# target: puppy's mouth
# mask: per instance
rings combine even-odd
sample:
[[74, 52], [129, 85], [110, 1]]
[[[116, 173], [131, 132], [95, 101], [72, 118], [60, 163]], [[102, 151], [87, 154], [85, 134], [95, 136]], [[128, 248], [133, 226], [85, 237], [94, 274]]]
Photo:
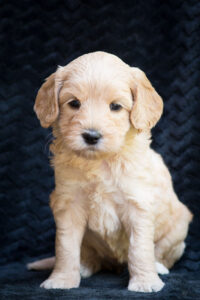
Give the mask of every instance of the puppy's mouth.
[[87, 158], [95, 158], [104, 152], [104, 138], [102, 134], [98, 131], [94, 129], [84, 129], [75, 139], [74, 136], [70, 135], [71, 136], [67, 136], [66, 142], [68, 147], [74, 152], [75, 152], [77, 156], [81, 156]]
[[99, 147], [98, 146], [98, 145], [93, 146], [95, 145], [86, 145], [82, 151], [86, 153], [89, 153], [94, 154], [100, 151]]
[[92, 151], [90, 152], [98, 151], [98, 148], [94, 146], [89, 146], [85, 148], [85, 151]]
[[75, 150], [76, 155], [87, 158], [88, 159], [94, 159], [98, 157], [100, 153], [100, 152], [97, 146], [87, 146], [83, 149], [79, 150]]

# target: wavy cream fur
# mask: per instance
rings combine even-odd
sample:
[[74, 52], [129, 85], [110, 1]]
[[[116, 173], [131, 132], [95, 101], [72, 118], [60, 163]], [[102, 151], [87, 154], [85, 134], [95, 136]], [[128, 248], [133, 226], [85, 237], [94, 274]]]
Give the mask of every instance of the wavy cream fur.
[[[160, 290], [164, 284], [158, 276], [157, 271], [167, 273], [166, 268], [170, 268], [182, 254], [185, 246], [184, 241], [192, 216], [188, 209], [178, 200], [173, 188], [170, 174], [160, 155], [150, 148], [151, 128], [159, 119], [162, 113], [163, 105], [162, 100], [142, 71], [136, 68], [131, 68], [114, 55], [102, 52], [95, 52], [80, 57], [64, 67], [60, 67], [54, 74], [50, 76], [41, 88], [36, 99], [35, 110], [43, 127], [52, 126], [55, 139], [50, 147], [53, 154], [52, 164], [55, 171], [55, 189], [51, 195], [50, 203], [56, 223], [56, 258], [30, 264], [29, 268], [45, 268], [54, 266], [52, 274], [41, 286], [47, 288], [69, 288], [78, 287], [80, 283], [80, 272], [86, 277], [103, 268], [117, 269], [124, 263], [128, 262], [130, 277], [128, 289], [134, 291], [151, 292]], [[102, 134], [101, 142], [93, 147], [86, 145], [81, 135], [85, 129], [94, 128]], [[117, 112], [110, 111], [109, 104], [113, 101], [122, 105], [123, 109]], [[71, 108], [68, 104], [74, 98], [79, 99], [81, 103], [80, 109], [76, 110]]]

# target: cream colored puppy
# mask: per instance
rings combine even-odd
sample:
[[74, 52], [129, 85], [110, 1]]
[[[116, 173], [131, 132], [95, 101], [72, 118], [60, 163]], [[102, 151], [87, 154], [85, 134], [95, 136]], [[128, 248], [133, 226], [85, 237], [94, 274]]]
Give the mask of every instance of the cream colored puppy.
[[165, 273], [183, 253], [185, 246], [184, 242], [192, 216], [188, 209], [179, 201], [173, 189], [171, 177], [160, 155], [150, 148], [151, 129], [159, 120], [163, 110], [163, 102], [143, 72], [137, 68], [132, 68], [117, 57], [104, 52], [96, 52], [81, 56], [64, 67], [59, 67], [56, 72], [49, 77], [39, 90], [34, 108], [42, 126], [47, 127], [52, 126], [55, 139], [50, 148], [53, 154], [52, 163], [55, 170], [55, 189], [52, 193], [50, 203], [56, 223], [56, 251], [55, 266], [53, 258], [30, 264], [28, 268], [40, 268], [54, 266], [52, 274], [41, 286], [45, 288], [61, 288], [66, 289], [78, 287], [80, 283], [80, 271], [83, 277], [89, 276], [103, 268], [112, 268], [116, 265], [127, 262], [130, 275], [128, 289], [132, 291], [149, 292], [161, 290], [164, 285], [157, 272]]

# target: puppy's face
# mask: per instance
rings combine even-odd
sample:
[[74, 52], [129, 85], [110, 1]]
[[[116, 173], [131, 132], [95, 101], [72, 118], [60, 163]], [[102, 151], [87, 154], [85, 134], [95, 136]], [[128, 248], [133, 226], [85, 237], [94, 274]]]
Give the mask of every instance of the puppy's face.
[[116, 66], [111, 64], [110, 61], [105, 62], [100, 60], [94, 61], [89, 60], [86, 65], [82, 65], [82, 68], [72, 64], [68, 69], [67, 80], [65, 80], [59, 96], [60, 108], [60, 116], [58, 120], [59, 127], [66, 145], [73, 150], [86, 154], [97, 152], [117, 152], [124, 142], [124, 139], [131, 125], [129, 120], [129, 116], [132, 105], [132, 94], [127, 79], [127, 75], [123, 73], [123, 69], [119, 70]]
[[102, 52], [96, 52], [79, 57], [65, 67], [60, 67], [57, 72], [51, 75], [39, 90], [35, 106], [35, 110], [41, 122], [42, 126], [47, 127], [57, 122], [60, 133], [67, 147], [81, 155], [91, 155], [98, 153], [118, 152], [125, 142], [126, 136], [131, 126], [137, 129], [142, 130], [150, 129], [158, 120], [162, 112], [162, 100], [155, 91], [142, 71], [136, 68], [131, 68], [114, 55], [109, 54]]

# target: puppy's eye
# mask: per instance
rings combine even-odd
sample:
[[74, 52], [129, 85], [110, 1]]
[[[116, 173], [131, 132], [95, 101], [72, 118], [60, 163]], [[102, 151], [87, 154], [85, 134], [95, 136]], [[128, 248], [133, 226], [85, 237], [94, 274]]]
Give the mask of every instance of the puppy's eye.
[[69, 102], [68, 103], [69, 106], [74, 109], [79, 109], [81, 105], [80, 101], [76, 99], [74, 100], [73, 100]]
[[119, 104], [113, 102], [113, 103], [110, 104], [110, 110], [113, 111], [118, 111], [122, 109], [122, 106]]

